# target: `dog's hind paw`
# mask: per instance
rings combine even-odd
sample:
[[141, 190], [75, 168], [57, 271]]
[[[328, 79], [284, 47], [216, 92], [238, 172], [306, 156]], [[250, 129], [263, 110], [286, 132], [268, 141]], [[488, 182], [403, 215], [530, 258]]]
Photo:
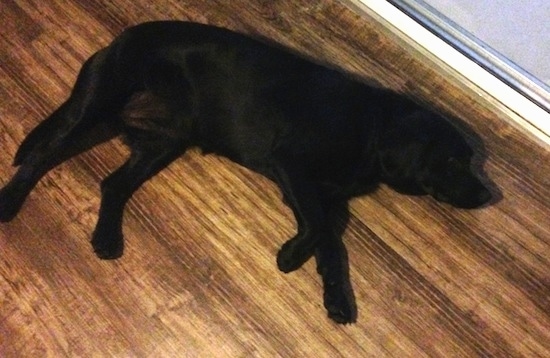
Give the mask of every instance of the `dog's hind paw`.
[[121, 233], [98, 229], [97, 228], [93, 235], [91, 243], [95, 253], [98, 258], [105, 260], [111, 260], [119, 258], [123, 255], [124, 247], [124, 243], [123, 238]]
[[16, 216], [20, 209], [23, 203], [25, 196], [21, 197], [18, 193], [8, 186], [6, 186], [0, 190], [0, 222], [8, 222], [12, 220]]
[[98, 258], [105, 260], [112, 260], [120, 258], [123, 254], [123, 246], [122, 242], [112, 241], [114, 242], [106, 242], [96, 243], [92, 242], [93, 249]]

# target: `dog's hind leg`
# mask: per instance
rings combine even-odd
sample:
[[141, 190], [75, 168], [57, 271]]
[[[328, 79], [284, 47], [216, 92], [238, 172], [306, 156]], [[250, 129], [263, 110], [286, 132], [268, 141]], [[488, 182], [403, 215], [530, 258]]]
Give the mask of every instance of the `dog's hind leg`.
[[16, 216], [28, 195], [42, 177], [50, 170], [59, 164], [67, 160], [73, 156], [83, 152], [102, 142], [106, 141], [114, 137], [118, 133], [114, 129], [107, 126], [99, 126], [90, 129], [87, 133], [87, 137], [79, 136], [82, 140], [69, 143], [64, 143], [54, 147], [44, 148], [44, 152], [40, 155], [34, 155], [23, 162], [9, 182], [4, 187], [0, 189], [0, 222], [7, 222], [11, 220]]
[[122, 86], [114, 81], [108, 61], [107, 48], [97, 53], [86, 62], [81, 71], [69, 99], [33, 130], [24, 140], [15, 156], [14, 165], [19, 165], [17, 172], [4, 188], [0, 189], [0, 221], [6, 222], [14, 218], [20, 209], [25, 199], [40, 179], [52, 168], [73, 156], [88, 149], [101, 142], [109, 139], [116, 135], [116, 126], [109, 127], [108, 122], [116, 116], [129, 96], [129, 91], [121, 89]]
[[111, 48], [106, 48], [97, 52], [84, 63], [69, 98], [56, 110], [29, 133], [21, 144], [15, 156], [14, 165], [22, 165], [29, 157], [40, 156], [45, 152], [49, 153], [51, 149], [64, 144], [82, 140], [78, 135], [103, 122], [108, 122], [116, 117], [132, 93], [131, 85], [117, 75]]
[[102, 181], [101, 187], [102, 195], [98, 220], [91, 242], [97, 256], [102, 259], [116, 259], [122, 255], [124, 247], [122, 229], [123, 213], [126, 203], [137, 189], [146, 181], [168, 165], [185, 151], [185, 145], [162, 138], [152, 141], [141, 139], [132, 141], [132, 150], [130, 158], [119, 168]]

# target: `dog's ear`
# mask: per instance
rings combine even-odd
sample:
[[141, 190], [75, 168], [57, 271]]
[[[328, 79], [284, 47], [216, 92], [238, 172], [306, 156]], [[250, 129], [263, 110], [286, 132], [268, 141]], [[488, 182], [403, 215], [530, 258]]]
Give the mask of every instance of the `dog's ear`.
[[426, 194], [425, 190], [418, 184], [417, 180], [418, 174], [423, 168], [423, 158], [426, 147], [426, 143], [422, 140], [414, 139], [404, 134], [407, 132], [400, 129], [384, 135], [383, 145], [379, 145], [378, 152], [378, 159], [382, 181], [389, 185], [395, 190], [403, 194], [416, 195]]
[[382, 119], [377, 132], [377, 143], [376, 148], [381, 176], [381, 180], [400, 193], [412, 195], [418, 195], [427, 194], [417, 181], [418, 173], [423, 169], [425, 153], [433, 136], [438, 134], [432, 131], [433, 114], [421, 108], [411, 102], [406, 102], [394, 109], [392, 115], [388, 118]]

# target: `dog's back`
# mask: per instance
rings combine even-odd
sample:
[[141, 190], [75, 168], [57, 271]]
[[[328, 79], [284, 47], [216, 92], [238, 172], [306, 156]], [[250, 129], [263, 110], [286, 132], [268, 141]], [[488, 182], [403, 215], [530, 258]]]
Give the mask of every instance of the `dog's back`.
[[209, 151], [216, 152], [257, 171], [265, 168], [274, 152], [280, 149], [294, 153], [296, 160], [309, 165], [316, 176], [328, 175], [327, 181], [339, 180], [333, 175], [348, 177], [347, 169], [353, 167], [363, 154], [372, 116], [364, 115], [380, 104], [373, 95], [381, 91], [364, 86], [335, 71], [305, 60], [289, 52], [248, 37], [219, 28], [192, 23], [170, 22], [158, 22], [137, 26], [124, 32], [107, 50], [113, 60], [106, 59], [110, 68], [116, 68], [116, 77], [121, 83], [119, 87], [132, 88], [131, 92], [149, 92], [170, 109], [173, 115], [147, 119], [150, 123], [126, 123], [130, 132], [139, 127], [162, 131], [169, 128], [173, 136]]

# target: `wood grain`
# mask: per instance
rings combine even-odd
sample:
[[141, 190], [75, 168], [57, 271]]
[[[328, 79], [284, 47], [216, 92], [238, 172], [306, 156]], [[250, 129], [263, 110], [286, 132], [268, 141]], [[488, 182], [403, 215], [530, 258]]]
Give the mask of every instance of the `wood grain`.
[[[128, 152], [118, 138], [57, 167], [42, 180], [14, 221], [0, 225], [0, 357], [85, 356], [148, 357], [168, 356], [263, 357], [424, 357], [550, 357], [550, 151], [512, 123], [513, 113], [446, 67], [415, 49], [372, 18], [357, 13], [341, 2], [325, 0], [186, 1], [4, 0], [0, 3], [0, 182], [4, 184], [15, 170], [9, 167], [19, 143], [34, 126], [65, 99], [82, 62], [128, 25], [155, 19], [185, 19], [214, 24], [269, 37], [305, 55], [381, 85], [405, 92], [451, 116], [478, 133], [485, 146], [479, 161], [503, 197], [489, 207], [471, 211], [457, 210], [423, 197], [404, 197], [383, 186], [372, 195], [351, 201], [352, 217], [344, 238], [349, 252], [350, 273], [359, 312], [357, 324], [340, 327], [327, 319], [322, 305], [321, 286], [312, 261], [288, 276], [277, 271], [274, 259], [278, 248], [295, 230], [291, 212], [281, 203], [279, 191], [271, 182], [222, 158], [191, 151], [145, 185], [130, 202], [125, 217], [126, 254], [122, 259], [110, 263], [95, 259], [88, 241], [97, 217], [100, 179], [121, 164]], [[479, 140], [471, 136], [481, 151]]]

